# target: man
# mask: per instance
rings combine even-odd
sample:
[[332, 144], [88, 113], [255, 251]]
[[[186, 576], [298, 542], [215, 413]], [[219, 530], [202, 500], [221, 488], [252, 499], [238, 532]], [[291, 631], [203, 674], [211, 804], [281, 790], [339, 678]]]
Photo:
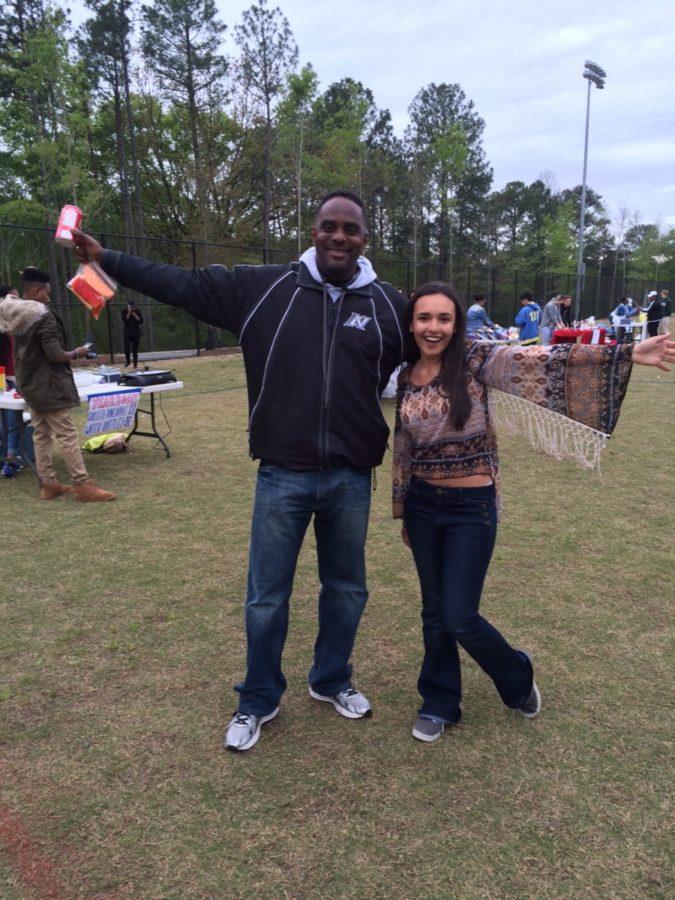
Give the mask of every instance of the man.
[[280, 664], [288, 625], [288, 606], [297, 559], [310, 519], [314, 518], [320, 582], [319, 627], [309, 679], [310, 696], [330, 703], [346, 718], [361, 718], [371, 713], [369, 701], [352, 685], [349, 660], [366, 598], [364, 550], [369, 510], [372, 469], [381, 463], [389, 432], [378, 401], [393, 369], [403, 361], [404, 343], [399, 320], [405, 301], [392, 286], [379, 282], [369, 262], [361, 254], [368, 240], [363, 201], [350, 191], [328, 193], [319, 205], [312, 230], [313, 245], [295, 265], [237, 266], [231, 271], [217, 265], [191, 271], [103, 250], [94, 239], [76, 231], [76, 253], [81, 261], [97, 261], [116, 281], [167, 304], [181, 307], [204, 322], [237, 333], [243, 351], [248, 383], [250, 455], [260, 461], [253, 514], [246, 607], [247, 673], [239, 691], [238, 709], [226, 731], [224, 746], [238, 752], [254, 747], [263, 724], [276, 716], [286, 683]]
[[529, 291], [525, 291], [520, 295], [521, 308], [515, 319], [515, 325], [519, 327], [519, 339], [522, 345], [526, 345], [533, 344], [537, 342], [539, 335], [539, 323], [541, 319], [542, 312], [540, 307], [534, 300], [533, 294]]
[[560, 307], [560, 315], [562, 323], [564, 327], [571, 328], [573, 323], [572, 318], [572, 297], [569, 295], [564, 295]]
[[141, 326], [143, 322], [143, 316], [133, 300], [130, 300], [125, 308], [122, 312], [123, 328], [123, 339], [125, 358], [125, 366], [130, 366], [132, 354], [133, 356], [133, 362], [134, 368], [138, 368], [138, 350], [141, 332]]
[[550, 300], [544, 307], [540, 324], [540, 329], [541, 343], [545, 345], [549, 345], [551, 341], [552, 333], [555, 328], [563, 327], [560, 308], [565, 299], [565, 295], [557, 295]]
[[648, 336], [652, 337], [657, 335], [663, 314], [663, 309], [660, 298], [656, 290], [652, 290], [647, 295], [647, 303], [641, 310], [647, 313], [647, 328]]
[[474, 302], [467, 311], [467, 335], [476, 335], [483, 327], [495, 328], [494, 324], [490, 319], [485, 309], [486, 301], [486, 297], [481, 294], [474, 295]]
[[670, 317], [672, 314], [672, 302], [670, 296], [669, 289], [662, 289], [660, 292], [660, 297], [662, 306], [661, 333], [671, 334]]
[[[88, 502], [115, 500], [115, 494], [98, 488], [89, 478], [79, 445], [79, 435], [71, 416], [71, 409], [80, 403], [69, 362], [86, 355], [88, 349], [83, 346], [69, 351], [65, 349], [65, 333], [62, 323], [49, 307], [51, 287], [48, 274], [34, 267], [27, 267], [22, 274], [23, 291], [21, 299], [6, 297], [0, 303], [0, 329], [13, 336], [17, 389], [23, 396], [30, 410], [34, 433], [35, 462], [40, 484], [40, 499], [52, 500], [66, 493], [74, 493], [76, 500]], [[72, 487], [60, 484], [53, 463], [53, 439], [58, 442], [72, 482]]]

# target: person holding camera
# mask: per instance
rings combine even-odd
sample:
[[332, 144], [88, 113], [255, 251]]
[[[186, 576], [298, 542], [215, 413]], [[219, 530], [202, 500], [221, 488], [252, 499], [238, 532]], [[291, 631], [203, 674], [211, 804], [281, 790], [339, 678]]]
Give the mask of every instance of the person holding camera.
[[143, 316], [139, 309], [133, 300], [130, 300], [125, 308], [122, 312], [123, 328], [123, 341], [125, 357], [125, 366], [130, 366], [132, 355], [134, 368], [138, 368], [138, 350], [141, 333], [141, 326], [143, 322]]

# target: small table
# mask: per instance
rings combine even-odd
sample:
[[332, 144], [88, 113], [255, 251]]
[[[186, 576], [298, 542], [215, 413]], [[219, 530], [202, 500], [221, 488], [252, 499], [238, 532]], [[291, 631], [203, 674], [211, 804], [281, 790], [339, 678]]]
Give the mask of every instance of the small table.
[[[126, 439], [127, 443], [134, 436], [145, 436], [160, 441], [168, 459], [171, 455], [169, 447], [164, 439], [157, 429], [155, 403], [155, 394], [182, 389], [184, 385], [179, 381], [168, 383], [144, 386], [140, 388], [140, 393], [150, 397], [150, 409], [137, 408], [135, 416], [134, 426]], [[113, 383], [103, 383], [82, 386], [78, 386], [78, 393], [81, 400], [86, 402], [90, 397], [99, 394], [121, 393], [126, 391], [139, 389], [128, 385], [120, 385]], [[0, 394], [0, 408], [24, 412], [28, 407], [23, 397], [14, 397], [14, 391], [7, 391]], [[139, 414], [149, 416], [151, 430], [147, 431], [139, 429]], [[24, 450], [25, 427], [22, 418], [20, 428], [20, 436], [19, 447]], [[23, 461], [37, 474], [33, 464], [24, 452], [21, 456]], [[6, 434], [2, 435], [6, 445]]]
[[552, 345], [567, 343], [596, 344], [605, 344], [606, 330], [599, 325], [594, 328], [576, 329], [568, 328], [558, 329], [553, 332], [551, 340]]
[[[619, 327], [624, 328], [626, 332], [632, 333], [634, 340], [645, 340], [647, 336], [647, 330], [648, 322], [645, 320], [644, 322], [636, 321], [632, 321], [624, 325], [620, 325]], [[635, 332], [639, 331], [639, 335]]]

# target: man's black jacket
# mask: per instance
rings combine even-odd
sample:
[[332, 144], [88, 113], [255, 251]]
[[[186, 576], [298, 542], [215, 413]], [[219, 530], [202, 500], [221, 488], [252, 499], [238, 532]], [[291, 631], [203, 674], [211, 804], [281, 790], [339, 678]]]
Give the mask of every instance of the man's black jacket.
[[331, 300], [324, 286], [313, 279], [305, 265], [237, 266], [230, 270], [218, 265], [192, 270], [151, 262], [114, 251], [105, 251], [101, 265], [105, 271], [124, 285], [172, 306], [180, 307], [203, 322], [232, 331], [240, 339], [247, 376], [249, 408], [249, 440], [251, 456], [294, 470], [319, 470], [341, 464], [364, 470], [381, 464], [389, 432], [380, 405], [380, 396], [394, 369], [403, 361], [404, 343], [400, 322], [405, 300], [392, 286], [376, 281]]

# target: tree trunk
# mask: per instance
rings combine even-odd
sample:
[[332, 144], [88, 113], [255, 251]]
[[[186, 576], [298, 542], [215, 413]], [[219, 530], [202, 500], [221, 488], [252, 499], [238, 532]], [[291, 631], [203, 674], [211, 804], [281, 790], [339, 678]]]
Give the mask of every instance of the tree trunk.
[[264, 183], [263, 206], [262, 224], [263, 236], [263, 264], [269, 264], [270, 260], [270, 247], [269, 226], [271, 199], [271, 146], [272, 126], [270, 100], [269, 95], [266, 98], [266, 115], [265, 134], [264, 157]]
[[[123, 86], [126, 121], [129, 137], [129, 145], [134, 186], [134, 194], [136, 222], [135, 237], [142, 240], [136, 240], [136, 252], [141, 256], [146, 256], [144, 224], [135, 127], [132, 108], [129, 76], [128, 55], [124, 40], [120, 40], [120, 53], [122, 65]], [[145, 306], [145, 313], [144, 322], [148, 349], [154, 349], [155, 341], [151, 300]]]
[[124, 126], [122, 114], [122, 104], [119, 87], [118, 66], [116, 60], [113, 61], [114, 71], [113, 91], [114, 99], [115, 130], [122, 204], [122, 209], [125, 231], [129, 237], [125, 243], [125, 252], [135, 252], [134, 229], [128, 178], [128, 173], [124, 135]]

